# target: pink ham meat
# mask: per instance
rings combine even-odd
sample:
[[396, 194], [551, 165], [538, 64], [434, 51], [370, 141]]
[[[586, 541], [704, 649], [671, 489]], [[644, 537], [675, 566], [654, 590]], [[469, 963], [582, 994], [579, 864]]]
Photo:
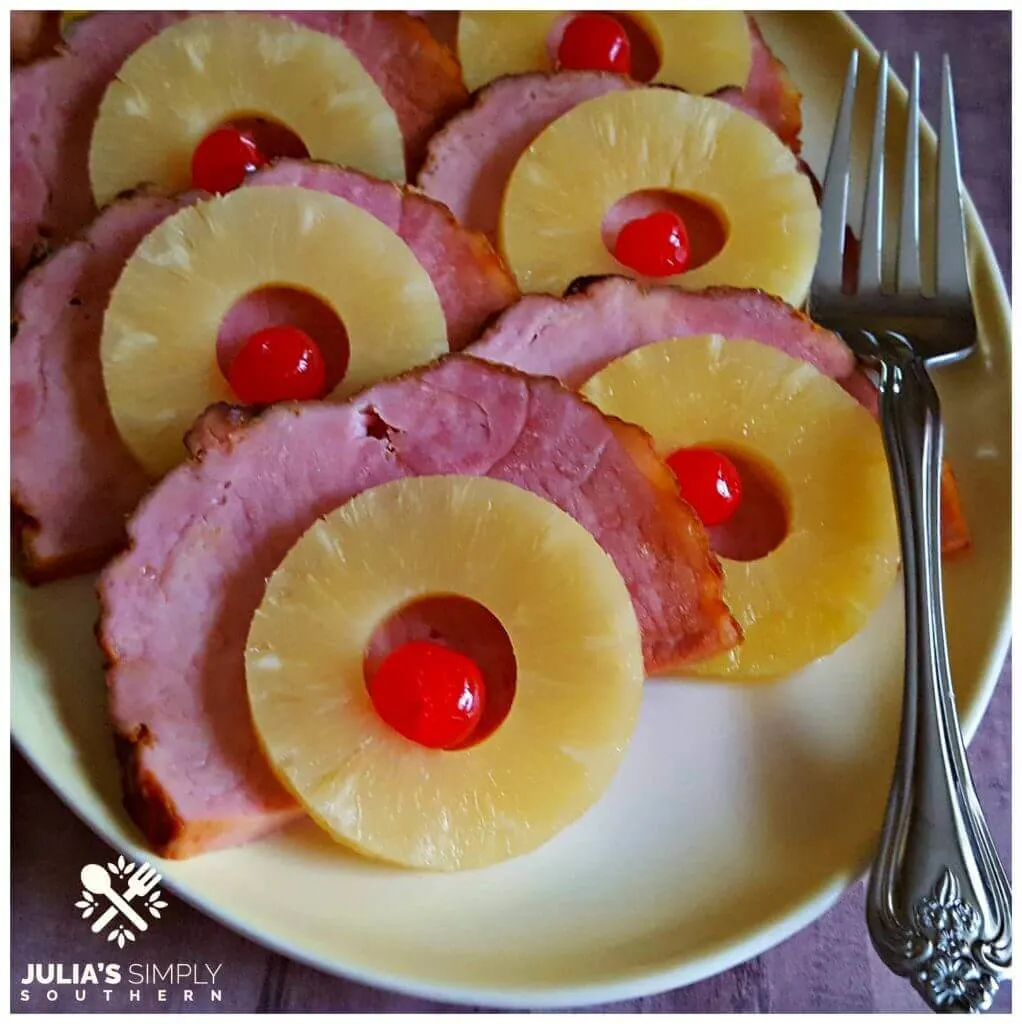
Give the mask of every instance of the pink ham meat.
[[332, 165], [305, 161], [284, 160], [250, 178], [251, 185], [295, 186], [332, 193], [365, 209], [402, 237], [433, 281], [445, 313], [450, 346], [456, 352], [477, 338], [484, 324], [518, 298], [518, 289], [510, 272], [484, 235], [461, 227], [445, 207], [413, 190]]
[[[64, 53], [12, 71], [12, 261], [17, 271], [80, 231], [96, 215], [88, 175], [88, 154], [93, 124], [106, 87], [130, 54], [162, 29], [190, 15], [185, 12], [99, 12], [76, 24]], [[398, 12], [271, 12], [341, 38], [366, 67], [395, 111], [405, 139], [409, 173], [416, 172], [426, 142], [440, 124], [463, 106], [467, 99], [457, 63], [448, 50], [434, 41], [421, 21]]]
[[[629, 279], [612, 277], [583, 283], [563, 300], [547, 295], [528, 295], [505, 312], [467, 352], [473, 356], [530, 373], [552, 375], [574, 389], [615, 359], [645, 345], [664, 339], [714, 333], [727, 337], [759, 341], [810, 363], [839, 384], [876, 416], [878, 393], [842, 340], [781, 300], [761, 292], [723, 287], [700, 292], [688, 292], [667, 287], [647, 288]], [[946, 555], [969, 548], [971, 540], [952, 471], [946, 465], [942, 482], [942, 549]]]
[[11, 483], [13, 504], [20, 516], [25, 575], [35, 582], [99, 568], [123, 542], [125, 520], [151, 483], [120, 439], [106, 400], [98, 349], [103, 317], [111, 290], [132, 250], [158, 223], [190, 202], [193, 197], [166, 198], [158, 195], [141, 194], [116, 201], [81, 236], [29, 273], [15, 293], [13, 306], [17, 332], [11, 351]]
[[477, 93], [472, 106], [452, 119], [428, 144], [425, 162], [416, 183], [425, 193], [447, 205], [462, 224], [483, 232], [496, 243], [503, 191], [521, 155], [544, 128], [582, 102], [613, 91], [634, 87], [627, 79], [610, 73], [573, 71], [554, 74], [534, 73], [500, 78]]
[[640, 429], [609, 419], [554, 380], [534, 378], [461, 355], [377, 386], [345, 404], [311, 403], [275, 407], [256, 419], [226, 405], [212, 408], [189, 435], [193, 460], [175, 469], [146, 498], [129, 524], [131, 548], [107, 568], [100, 582], [100, 638], [109, 659], [110, 710], [123, 770], [126, 806], [158, 854], [179, 858], [257, 838], [299, 815], [299, 811], [261, 756], [248, 716], [243, 655], [247, 632], [267, 578], [302, 533], [321, 516], [368, 488], [401, 477], [452, 473], [504, 479], [551, 500], [585, 526], [611, 555], [628, 583], [642, 629], [647, 666], [652, 670], [693, 660], [735, 644], [739, 633], [722, 600], [722, 575], [699, 521], [676, 495], [672, 480]]
[[[451, 120], [430, 142], [418, 184], [423, 191], [446, 204], [463, 224], [485, 233], [496, 241], [502, 197], [507, 181], [524, 150], [548, 125], [581, 103], [613, 91], [639, 87], [639, 83], [611, 73], [572, 71], [553, 73], [533, 73], [500, 78], [477, 93], [471, 106]], [[800, 150], [801, 96], [794, 88], [783, 64], [772, 55], [754, 21], [749, 18], [753, 56], [749, 79], [744, 89], [728, 88], [719, 91], [715, 97], [770, 126], [796, 153]]]
[[[106, 401], [98, 355], [103, 316], [111, 290], [132, 250], [159, 221], [188, 201], [141, 196], [113, 204], [96, 219], [80, 241], [72, 242], [27, 275], [14, 297], [19, 330], [12, 351], [12, 496], [23, 515], [22, 542], [26, 576], [35, 582], [99, 568], [124, 542], [124, 520], [150, 483], [116, 432]], [[254, 185], [292, 185], [328, 191], [356, 203], [401, 235], [432, 278], [445, 313], [451, 345], [457, 350], [476, 338], [484, 322], [518, 297], [512, 277], [484, 238], [459, 226], [443, 206], [409, 189], [341, 168], [301, 161], [283, 161], [253, 178]], [[304, 323], [299, 292], [278, 291], [272, 304], [253, 296], [236, 306], [229, 318], [234, 329], [244, 324], [244, 336], [273, 322]]]
[[527, 372], [553, 376], [575, 389], [616, 358], [654, 341], [709, 333], [760, 341], [812, 364], [841, 383], [857, 377], [855, 359], [848, 347], [836, 336], [780, 300], [759, 291], [723, 287], [692, 293], [668, 287], [644, 287], [629, 279], [612, 277], [589, 283], [564, 299], [543, 295], [528, 295], [506, 311], [468, 352], [477, 357]]

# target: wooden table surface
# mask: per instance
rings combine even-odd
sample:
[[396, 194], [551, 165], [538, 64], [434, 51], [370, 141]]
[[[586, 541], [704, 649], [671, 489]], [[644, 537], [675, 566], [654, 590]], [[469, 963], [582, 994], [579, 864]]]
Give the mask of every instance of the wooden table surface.
[[[111, 852], [46, 787], [17, 753], [12, 751], [12, 1011], [178, 1010], [205, 1009], [174, 999], [157, 1003], [157, 986], [147, 987], [139, 1003], [115, 995], [108, 1004], [96, 990], [81, 1004], [67, 993], [59, 1005], [20, 1001], [18, 984], [30, 963], [98, 961], [95, 936], [74, 926], [72, 905], [83, 863], [110, 860]], [[912, 1011], [922, 1006], [907, 986], [889, 974], [870, 949], [863, 922], [863, 888], [860, 883], [818, 921], [779, 947], [725, 974], [679, 991], [605, 1008], [646, 1012], [729, 1011]], [[936, 68], [942, 52], [950, 53], [957, 83], [964, 177], [987, 228], [1010, 287], [1010, 15], [1006, 13], [873, 13], [854, 16], [879, 47], [888, 49], [894, 67], [904, 80], [912, 51], [919, 50], [925, 68]], [[458, 1009], [382, 992], [329, 976], [269, 952], [212, 921], [173, 898], [173, 915], [147, 937], [145, 958], [157, 963], [203, 961], [224, 964], [219, 978], [224, 1000], [215, 1009], [226, 1011], [410, 1011]], [[1010, 794], [1011, 686], [1009, 660], [970, 753], [978, 787], [1001, 856], [1010, 864]], [[938, 85], [933, 74], [924, 83], [924, 103], [934, 121]], [[998, 1009], [1010, 1008], [1010, 986], [1004, 986], [997, 1000]]]

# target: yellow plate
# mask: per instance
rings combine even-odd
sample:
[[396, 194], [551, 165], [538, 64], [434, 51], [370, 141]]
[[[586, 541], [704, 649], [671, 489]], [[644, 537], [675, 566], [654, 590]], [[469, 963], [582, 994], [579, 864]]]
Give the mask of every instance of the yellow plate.
[[[697, 981], [760, 953], [818, 917], [865, 868], [877, 830], [893, 758], [899, 703], [902, 627], [899, 593], [895, 591], [866, 630], [828, 660], [774, 687], [658, 682], [647, 689], [641, 721], [624, 766], [604, 799], [584, 818], [535, 854], [487, 870], [452, 876], [419, 875], [359, 860], [308, 824], [244, 848], [159, 868], [179, 895], [254, 939], [305, 962], [361, 981], [444, 1000], [507, 1006], [591, 1004], [642, 995]], [[973, 734], [993, 688], [1009, 640], [1010, 522], [1010, 386], [1008, 301], [985, 233], [970, 206], [969, 229], [983, 344], [967, 364], [938, 371], [949, 431], [948, 444], [976, 541], [972, 553], [946, 571], [951, 653], [966, 733]], [[12, 668], [14, 733], [22, 748], [58, 792], [95, 830], [126, 853], [136, 851], [137, 837], [121, 810], [110, 739], [105, 725], [100, 660], [91, 635], [96, 612], [90, 579], [37, 589], [13, 585]], [[821, 170], [847, 59], [853, 44], [874, 52], [844, 19], [830, 14], [763, 15], [764, 32], [807, 96], [807, 159]], [[904, 92], [892, 97], [898, 120], [903, 118]], [[869, 139], [866, 111], [859, 142]]]

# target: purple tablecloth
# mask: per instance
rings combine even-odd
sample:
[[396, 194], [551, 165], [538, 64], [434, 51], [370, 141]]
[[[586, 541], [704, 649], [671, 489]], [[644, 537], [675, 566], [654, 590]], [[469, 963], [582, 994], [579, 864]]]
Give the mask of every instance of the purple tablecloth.
[[[16, 753], [12, 764], [12, 1010], [206, 1010], [206, 1004], [188, 1004], [171, 991], [166, 1002], [158, 1002], [156, 985], [145, 986], [139, 1003], [120, 993], [106, 1003], [101, 986], [92, 986], [84, 1003], [75, 1003], [69, 986], [57, 1006], [40, 998], [21, 1003], [19, 982], [30, 963], [88, 963], [97, 961], [95, 937], [74, 927], [73, 900], [82, 863], [110, 860], [110, 850], [64, 807]], [[615, 1011], [659, 1012], [726, 1011], [915, 1011], [923, 1007], [908, 987], [888, 973], [870, 948], [864, 925], [861, 883], [818, 921], [781, 946], [725, 974], [681, 990], [604, 1008]], [[854, 16], [879, 47], [886, 49], [903, 80], [913, 49], [921, 53], [925, 67], [934, 68], [943, 52], [951, 53], [956, 80], [964, 177], [987, 228], [1010, 287], [1010, 15], [1006, 13], [873, 13]], [[219, 978], [223, 1001], [212, 1009], [227, 1011], [413, 1011], [458, 1009], [374, 990], [325, 975], [262, 949], [174, 900], [174, 918], [146, 937], [146, 959], [155, 963], [206, 961], [225, 965]], [[1010, 661], [970, 752], [977, 785], [1001, 856], [1010, 864]], [[928, 77], [923, 87], [926, 111], [933, 121], [938, 92], [935, 76]], [[998, 995], [997, 1008], [1010, 1008], [1010, 985]]]

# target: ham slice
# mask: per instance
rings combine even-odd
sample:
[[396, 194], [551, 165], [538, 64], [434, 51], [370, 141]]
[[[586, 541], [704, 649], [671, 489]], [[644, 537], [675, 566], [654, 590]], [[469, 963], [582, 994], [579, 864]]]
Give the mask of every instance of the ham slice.
[[99, 568], [123, 542], [125, 520], [150, 485], [148, 477], [120, 439], [106, 400], [99, 350], [104, 310], [123, 266], [143, 237], [165, 218], [195, 199], [193, 195], [175, 198], [143, 193], [115, 201], [80, 238], [63, 247], [24, 279], [14, 296], [13, 308], [17, 331], [11, 350], [11, 498], [20, 519], [25, 575], [35, 583]]
[[[96, 214], [88, 175], [88, 157], [92, 128], [105, 90], [123, 63], [140, 45], [166, 27], [189, 16], [187, 12], [98, 12], [75, 25], [65, 52], [12, 72], [12, 262], [17, 271], [82, 230]], [[456, 61], [448, 50], [436, 42], [420, 20], [398, 12], [298, 12], [269, 12], [341, 38], [371, 74], [394, 109], [405, 140], [409, 174], [416, 172], [426, 142], [437, 128], [468, 100]]]
[[[694, 293], [668, 287], [645, 287], [629, 279], [614, 277], [580, 282], [563, 300], [549, 295], [528, 295], [506, 311], [467, 352], [473, 356], [535, 374], [549, 374], [575, 389], [616, 358], [645, 345], [665, 339], [715, 333], [731, 338], [756, 340], [809, 363], [838, 383], [876, 416], [877, 391], [840, 338], [779, 299], [761, 292], [723, 287]], [[952, 472], [945, 466], [942, 491], [942, 547], [945, 554], [962, 550], [972, 543]]]
[[18, 11], [10, 11], [11, 43], [11, 56], [12, 64], [26, 63], [53, 52], [60, 37], [60, 11]]
[[[570, 71], [516, 75], [496, 80], [477, 93], [471, 106], [453, 118], [429, 143], [425, 162], [416, 182], [423, 191], [446, 204], [462, 222], [496, 240], [503, 192], [516, 163], [532, 141], [550, 124], [581, 103], [613, 91], [642, 86], [624, 77], [606, 72]], [[784, 65], [772, 55], [753, 19], [749, 18], [753, 59], [749, 79], [744, 89], [724, 88], [714, 96], [771, 127], [796, 153], [800, 150], [801, 96], [791, 82]]]
[[456, 116], [430, 141], [417, 183], [424, 192], [448, 206], [461, 223], [482, 232], [496, 243], [503, 192], [516, 164], [529, 145], [547, 126], [581, 103], [612, 91], [636, 87], [620, 75], [602, 72], [571, 71], [553, 74], [533, 73], [500, 78], [477, 93], [471, 106]]
[[[25, 576], [36, 582], [98, 568], [124, 543], [124, 519], [151, 483], [124, 444], [113, 423], [103, 386], [99, 349], [104, 310], [123, 265], [147, 232], [190, 199], [172, 200], [149, 193], [111, 205], [91, 224], [80, 240], [70, 243], [28, 274], [15, 294], [14, 307], [19, 329], [12, 350], [12, 498], [21, 513]], [[513, 302], [518, 293], [509, 273], [484, 237], [461, 228], [444, 207], [410, 189], [332, 166], [301, 161], [283, 161], [253, 177], [252, 185], [291, 185], [331, 192], [363, 207], [404, 239], [433, 280], [446, 316], [450, 343], [457, 350], [476, 338], [484, 322]], [[261, 292], [238, 304], [228, 318], [238, 341], [270, 323], [293, 322], [316, 334], [316, 321], [300, 300], [301, 292], [275, 291], [272, 302], [260, 301]]]
[[334, 194], [361, 206], [405, 240], [433, 282], [445, 314], [451, 350], [458, 351], [477, 338], [486, 323], [520, 296], [512, 275], [484, 235], [460, 226], [446, 207], [405, 186], [380, 181], [358, 172], [312, 161], [284, 160], [250, 178], [250, 185], [295, 186]]
[[609, 363], [635, 349], [658, 340], [710, 333], [765, 342], [793, 357], [806, 360], [833, 379], [844, 380], [855, 374], [856, 362], [849, 348], [837, 337], [779, 299], [757, 291], [723, 287], [696, 293], [668, 287], [644, 287], [629, 279], [612, 277], [582, 284], [575, 292], [562, 300], [546, 295], [528, 295], [506, 311], [468, 351], [474, 356], [536, 374], [552, 375], [575, 389]]
[[613, 558], [630, 589], [642, 630], [645, 658], [650, 671], [682, 664], [734, 645], [740, 635], [722, 600], [723, 579], [701, 524], [676, 494], [672, 479], [640, 429], [605, 417], [582, 398], [551, 379], [534, 378], [463, 356], [451, 356], [432, 366], [379, 385], [343, 404], [280, 405], [253, 419], [245, 411], [219, 405], [206, 413], [189, 437], [193, 459], [170, 473], [144, 501], [129, 524], [131, 548], [108, 567], [101, 580], [101, 640], [109, 659], [110, 708], [123, 769], [126, 805], [153, 847], [162, 856], [181, 857], [254, 839], [300, 814], [261, 756], [247, 712], [243, 656], [247, 632], [268, 576], [314, 520], [370, 487], [402, 477], [446, 473], [492, 477], [514, 483], [552, 501], [586, 527]]

